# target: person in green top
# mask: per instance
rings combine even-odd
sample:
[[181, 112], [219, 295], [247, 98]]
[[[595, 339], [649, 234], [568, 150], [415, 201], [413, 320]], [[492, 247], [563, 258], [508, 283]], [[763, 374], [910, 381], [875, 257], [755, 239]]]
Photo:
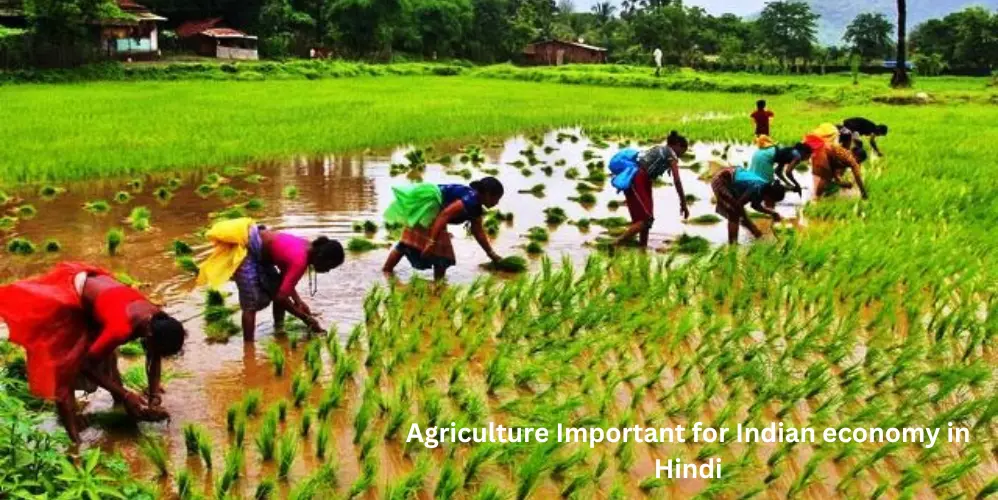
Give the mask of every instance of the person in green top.
[[805, 144], [799, 143], [791, 147], [779, 147], [775, 144], [759, 148], [753, 155], [747, 170], [754, 173], [768, 183], [778, 180], [789, 190], [800, 194], [802, 189], [799, 183], [795, 178], [793, 174], [795, 167], [800, 163], [807, 160], [811, 154], [811, 148]]

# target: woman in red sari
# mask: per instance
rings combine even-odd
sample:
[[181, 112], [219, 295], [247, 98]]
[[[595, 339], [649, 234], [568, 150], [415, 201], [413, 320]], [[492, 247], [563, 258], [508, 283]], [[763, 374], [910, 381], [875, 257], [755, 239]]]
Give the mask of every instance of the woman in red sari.
[[[182, 324], [162, 311], [136, 290], [117, 281], [105, 270], [82, 263], [60, 263], [46, 274], [0, 287], [0, 318], [9, 328], [11, 341], [25, 347], [29, 387], [36, 396], [55, 402], [61, 419], [71, 439], [79, 441], [80, 423], [76, 414], [74, 393], [77, 388], [93, 393], [99, 386], [111, 393], [115, 401], [123, 404], [129, 415], [136, 419], [154, 421], [166, 419], [168, 415], [161, 407], [161, 358], [178, 354], [187, 335]], [[146, 352], [148, 391], [145, 397], [125, 388], [117, 368], [116, 348], [132, 340], [140, 340]]]

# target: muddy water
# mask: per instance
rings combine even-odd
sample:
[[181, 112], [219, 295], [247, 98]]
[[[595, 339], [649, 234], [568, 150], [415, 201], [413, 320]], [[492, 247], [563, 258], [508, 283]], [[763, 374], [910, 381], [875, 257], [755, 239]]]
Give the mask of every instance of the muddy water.
[[[276, 378], [263, 352], [273, 323], [262, 313], [256, 346], [234, 338], [226, 344], [206, 344], [201, 328], [202, 293], [193, 289], [192, 277], [176, 268], [168, 248], [175, 238], [191, 242], [202, 255], [208, 248], [194, 235], [209, 223], [211, 213], [256, 196], [266, 202], [265, 209], [253, 214], [264, 225], [310, 238], [323, 234], [343, 241], [356, 236], [351, 227], [354, 221], [377, 221], [392, 200], [390, 187], [410, 182], [405, 175], [390, 176], [390, 163], [405, 163], [406, 147], [391, 151], [314, 158], [304, 157], [244, 166], [247, 172], [265, 175], [268, 179], [258, 184], [246, 182], [245, 175], [231, 175], [229, 185], [249, 193], [234, 200], [221, 200], [217, 194], [202, 198], [194, 192], [209, 174], [223, 172], [218, 167], [177, 177], [184, 183], [167, 203], [159, 201], [151, 193], [174, 176], [146, 177], [143, 190], [125, 205], [112, 202], [116, 192], [127, 189], [123, 181], [68, 185], [67, 192], [50, 201], [41, 200], [34, 191], [16, 193], [39, 210], [34, 218], [23, 220], [2, 241], [18, 235], [36, 242], [56, 237], [64, 247], [60, 254], [0, 258], [0, 283], [41, 271], [60, 259], [84, 260], [127, 273], [144, 283], [143, 289], [187, 323], [191, 334], [183, 356], [168, 362], [168, 369], [181, 376], [169, 382], [163, 404], [172, 414], [172, 422], [129, 429], [92, 427], [83, 434], [88, 444], [123, 452], [144, 477], [152, 477], [134, 445], [140, 432], [163, 434], [177, 470], [185, 464], [198, 473], [200, 462], [185, 456], [181, 426], [192, 421], [205, 427], [215, 444], [216, 473], [203, 475], [207, 486], [220, 475], [220, 463], [229, 438], [225, 428], [226, 409], [253, 387], [265, 393], [263, 407], [288, 395], [291, 376]], [[572, 166], [585, 178], [589, 161], [607, 160], [621, 147], [612, 141], [605, 149], [596, 148], [577, 130], [551, 131], [533, 148], [542, 164], [530, 167], [531, 176], [508, 164], [525, 160], [521, 152], [532, 145], [526, 137], [516, 137], [483, 149], [489, 159], [481, 168], [497, 168], [507, 194], [497, 208], [514, 214], [514, 223], [503, 226], [493, 243], [499, 254], [523, 253], [524, 234], [531, 226], [544, 226], [543, 208], [561, 206], [571, 219], [628, 216], [622, 197], [607, 182], [597, 196], [599, 202], [588, 208], [568, 200], [580, 180], [566, 180], [565, 171]], [[337, 325], [342, 335], [363, 317], [362, 301], [369, 288], [385, 281], [380, 269], [388, 250], [384, 249], [351, 256], [341, 268], [318, 278], [319, 292], [308, 300], [323, 322]], [[652, 248], [665, 248], [682, 233], [701, 236], [717, 244], [727, 240], [726, 224], [695, 225], [682, 222], [675, 188], [668, 184], [655, 189], [655, 225], [650, 236]], [[451, 282], [468, 282], [478, 275], [485, 255], [462, 227], [451, 226], [458, 264], [447, 273]], [[551, 229], [548, 256], [566, 255], [582, 261], [590, 250], [585, 244], [600, 236], [602, 229], [594, 225], [587, 233], [567, 224]], [[746, 146], [699, 143], [691, 149], [696, 158], [683, 164], [700, 163], [705, 173], [710, 162], [746, 164], [753, 150]], [[679, 172], [686, 192], [699, 198], [690, 207], [692, 218], [713, 212], [710, 184], [686, 167]], [[426, 154], [431, 159], [448, 153], [455, 158], [453, 166], [428, 165], [422, 178], [432, 182], [469, 182], [451, 173], [468, 167], [476, 178], [484, 175], [479, 168], [458, 163], [458, 151], [441, 147]], [[333, 414], [332, 449], [351, 449], [352, 402]], [[258, 462], [254, 445], [246, 443], [246, 478], [236, 488], [247, 488], [274, 471]], [[143, 232], [132, 231], [122, 219], [137, 205], [151, 208], [153, 229]], [[400, 475], [411, 467], [396, 453], [382, 452], [381, 480]], [[125, 227], [126, 240], [118, 257], [108, 257], [103, 249], [105, 232], [112, 227]], [[296, 463], [292, 477], [301, 477], [319, 464], [307, 447]], [[809, 189], [802, 200], [792, 193], [778, 209], [786, 218], [797, 218]], [[85, 398], [89, 413], [106, 411], [112, 402], [101, 392]], [[108, 200], [113, 210], [97, 216], [81, 209], [85, 201]], [[359, 464], [353, 459], [340, 459], [341, 477], [350, 481], [359, 474]], [[544, 198], [518, 192], [537, 184], [547, 185]], [[287, 373], [294, 373], [302, 349], [289, 353]], [[283, 189], [292, 184], [300, 190], [294, 200], [283, 197]], [[405, 281], [414, 275], [404, 260], [398, 274]], [[252, 441], [258, 421], [251, 424], [246, 441]], [[798, 174], [798, 180], [808, 188], [811, 176]], [[545, 164], [555, 168], [551, 177], [540, 171]], [[616, 211], [607, 207], [612, 199], [622, 203]], [[382, 229], [373, 239], [384, 242], [387, 236]], [[596, 154], [596, 158], [584, 159], [586, 150]], [[313, 406], [321, 390], [313, 391]], [[307, 298], [304, 282], [299, 292]], [[123, 361], [123, 370], [135, 361]], [[297, 411], [289, 421], [297, 423]]]

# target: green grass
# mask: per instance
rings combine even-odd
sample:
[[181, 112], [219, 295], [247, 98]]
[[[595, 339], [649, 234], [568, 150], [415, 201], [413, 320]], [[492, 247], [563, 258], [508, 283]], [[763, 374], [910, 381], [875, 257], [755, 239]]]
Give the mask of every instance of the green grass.
[[[662, 135], [672, 128], [681, 128], [692, 138], [746, 136], [746, 120], [681, 120], [710, 112], [740, 117], [751, 111], [753, 98], [714, 92], [685, 92], [521, 82], [467, 77], [403, 77], [313, 81], [222, 82], [106, 82], [71, 85], [0, 86], [6, 119], [0, 121], [0, 136], [9, 138], [0, 152], [0, 177], [4, 183], [120, 176], [204, 165], [218, 165], [282, 155], [357, 150], [370, 147], [500, 135], [580, 123], [602, 131], [627, 133], [637, 136]], [[823, 121], [859, 114], [873, 116], [889, 114], [900, 135], [910, 125], [945, 123], [947, 113], [924, 113], [918, 108], [863, 104], [862, 108], [800, 107], [793, 96], [771, 97], [770, 105], [780, 117], [773, 130], [779, 140], [797, 140], [803, 131]], [[212, 130], [213, 134], [191, 134], [187, 117], [197, 108], [199, 127]], [[970, 121], [993, 120], [995, 111], [975, 110], [980, 117]], [[45, 130], [45, 143], [33, 140], [37, 130]], [[927, 114], [929, 123], [911, 117]], [[93, 126], [76, 126], [84, 118]]]

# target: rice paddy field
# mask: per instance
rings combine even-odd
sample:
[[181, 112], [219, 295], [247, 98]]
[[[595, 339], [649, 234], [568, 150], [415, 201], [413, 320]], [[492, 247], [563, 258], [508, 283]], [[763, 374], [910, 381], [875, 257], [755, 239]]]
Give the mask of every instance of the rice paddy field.
[[[809, 199], [810, 175], [799, 172], [805, 191], [776, 207], [787, 222], [775, 227], [761, 220], [766, 238], [725, 247], [726, 227], [714, 219], [708, 174], [722, 164], [743, 164], [751, 154], [753, 94], [534, 82], [471, 73], [463, 76], [391, 76], [313, 81], [129, 82], [0, 86], [1, 283], [41, 271], [60, 259], [83, 259], [108, 267], [166, 305], [192, 333], [182, 356], [167, 362], [165, 405], [173, 419], [163, 424], [128, 425], [105, 393], [84, 398], [91, 423], [81, 448], [121, 456], [127, 474], [147, 484], [142, 494], [165, 498], [951, 498], [984, 499], [998, 492], [996, 359], [998, 202], [993, 174], [998, 114], [984, 80], [922, 79], [927, 93], [964, 92], [974, 98], [914, 106], [876, 103], [837, 78], [801, 80], [852, 96], [837, 103], [792, 91], [769, 97], [776, 139], [789, 143], [821, 123], [861, 115], [891, 126], [880, 146], [887, 155], [863, 166], [870, 198]], [[200, 234], [212, 220], [243, 215], [302, 236], [331, 235], [352, 249], [344, 266], [319, 278], [319, 293], [308, 299], [330, 333], [311, 340], [297, 324], [277, 336], [265, 319], [255, 345], [240, 342], [231, 286], [210, 295], [193, 287], [192, 271], [208, 249]], [[485, 221], [499, 254], [526, 258], [527, 273], [490, 273], [479, 268], [485, 257], [461, 227], [452, 227], [458, 263], [441, 287], [402, 264], [397, 281], [381, 277], [380, 265], [398, 232], [380, 220], [394, 185], [417, 181], [460, 182], [496, 174], [508, 193]], [[620, 428], [693, 426], [730, 427], [899, 428], [966, 428], [970, 439], [963, 443], [805, 443], [447, 444], [433, 449], [406, 439], [411, 426], [451, 426]], [[674, 128], [696, 143], [680, 171], [693, 216], [683, 222], [671, 178], [656, 189], [656, 220], [649, 251], [602, 252], [600, 242], [618, 232], [628, 216], [602, 165], [619, 147], [658, 143]], [[721, 459], [721, 479], [656, 479], [655, 460], [700, 463]], [[131, 388], [145, 385], [141, 348], [122, 348], [121, 368]], [[0, 479], [0, 491], [45, 492], [45, 486], [14, 488], [10, 473]], [[43, 405], [36, 429], [58, 433], [54, 419]], [[0, 341], [8, 378], [19, 354]], [[791, 77], [753, 77], [771, 84], [800, 84]], [[15, 432], [0, 431], [0, 446], [13, 446]]]

